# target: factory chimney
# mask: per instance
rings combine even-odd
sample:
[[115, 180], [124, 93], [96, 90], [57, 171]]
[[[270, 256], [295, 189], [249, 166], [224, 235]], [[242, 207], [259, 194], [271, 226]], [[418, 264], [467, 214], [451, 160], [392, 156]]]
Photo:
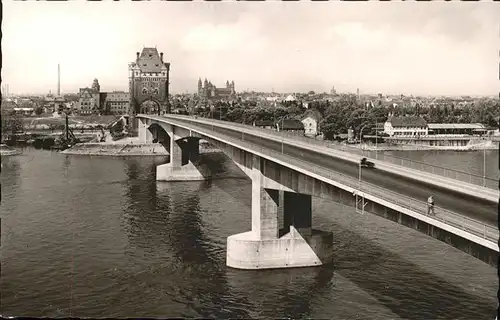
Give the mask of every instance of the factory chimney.
[[58, 78], [57, 93], [58, 98], [60, 95], [60, 65], [58, 62]]

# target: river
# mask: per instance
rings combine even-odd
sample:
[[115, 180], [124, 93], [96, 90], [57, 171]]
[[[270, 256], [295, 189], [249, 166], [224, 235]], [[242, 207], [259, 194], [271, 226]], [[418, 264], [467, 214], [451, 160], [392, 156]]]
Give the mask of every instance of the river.
[[234, 177], [231, 161], [216, 154], [206, 156], [212, 169], [225, 178], [202, 182], [160, 183], [155, 181], [155, 165], [165, 162], [164, 158], [132, 157], [124, 158], [73, 156], [27, 148], [21, 156], [2, 158], [1, 255], [0, 312], [3, 316], [92, 317], [146, 317], [279, 318], [358, 319], [494, 319], [498, 283], [496, 269], [452, 247], [420, 233], [371, 214], [359, 215], [353, 209], [320, 199], [313, 199], [313, 226], [334, 233], [334, 265], [322, 267], [263, 271], [244, 271], [227, 268], [225, 264], [226, 236], [250, 230], [250, 180]]
[[395, 156], [400, 158], [409, 159], [429, 164], [469, 173], [476, 175], [481, 176], [485, 173], [485, 176], [494, 179], [500, 179], [500, 173], [499, 150], [491, 149], [489, 150], [467, 151], [422, 150], [416, 151], [384, 151], [384, 154]]

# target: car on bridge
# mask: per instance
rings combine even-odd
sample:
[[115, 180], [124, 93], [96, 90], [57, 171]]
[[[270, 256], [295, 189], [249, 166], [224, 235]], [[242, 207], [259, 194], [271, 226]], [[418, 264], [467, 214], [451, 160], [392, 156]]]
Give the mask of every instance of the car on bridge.
[[361, 167], [368, 168], [375, 168], [375, 164], [372, 162], [366, 159], [368, 158], [365, 157], [361, 159], [360, 163]]

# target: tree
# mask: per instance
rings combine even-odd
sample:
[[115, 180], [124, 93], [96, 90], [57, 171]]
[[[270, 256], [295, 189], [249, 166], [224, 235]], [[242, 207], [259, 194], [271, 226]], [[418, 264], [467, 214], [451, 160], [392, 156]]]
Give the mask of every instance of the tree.
[[5, 112], [2, 109], [1, 116], [1, 130], [2, 138], [4, 138], [7, 134], [11, 134], [17, 132], [22, 131], [23, 128], [22, 119], [18, 114]]
[[364, 109], [357, 109], [353, 111], [352, 111], [348, 117], [346, 123], [346, 124], [348, 128], [352, 127], [354, 130], [356, 134], [365, 124], [369, 124], [370, 122], [368, 121], [366, 113]]
[[243, 118], [244, 114], [244, 110], [240, 108], [234, 108], [232, 109], [231, 109], [227, 112], [226, 117], [228, 121], [242, 123], [244, 119]]
[[37, 115], [41, 115], [43, 112], [43, 108], [41, 107], [36, 107], [35, 110], [35, 114]]

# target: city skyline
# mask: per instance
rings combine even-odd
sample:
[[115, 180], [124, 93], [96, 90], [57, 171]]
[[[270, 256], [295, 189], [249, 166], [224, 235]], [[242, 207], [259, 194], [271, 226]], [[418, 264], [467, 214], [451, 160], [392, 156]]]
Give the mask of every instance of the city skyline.
[[216, 87], [224, 87], [226, 79], [234, 79], [237, 91], [249, 90], [286, 92], [329, 91], [334, 86], [338, 92], [350, 92], [373, 93], [427, 95], [498, 95], [499, 8], [493, 3], [284, 3], [95, 3], [5, 2], [4, 7], [2, 84], [9, 84], [9, 93], [42, 93], [55, 92], [57, 87], [57, 64], [61, 63], [61, 93], [78, 92], [78, 88], [89, 86], [96, 77], [105, 91], [128, 90], [128, 64], [143, 47], [157, 47], [171, 65], [171, 93], [196, 92], [198, 78], [209, 78]]

